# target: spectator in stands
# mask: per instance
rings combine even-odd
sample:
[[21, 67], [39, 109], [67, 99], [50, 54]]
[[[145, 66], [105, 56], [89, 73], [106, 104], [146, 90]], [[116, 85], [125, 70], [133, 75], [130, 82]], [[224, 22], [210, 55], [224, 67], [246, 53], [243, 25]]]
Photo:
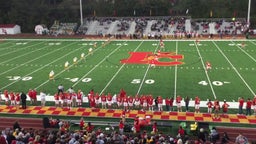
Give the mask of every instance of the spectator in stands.
[[221, 143], [224, 144], [226, 144], [230, 142], [230, 138], [228, 136], [226, 132], [225, 133], [224, 131], [223, 136], [221, 140]]
[[200, 128], [199, 132], [198, 137], [199, 142], [204, 143], [206, 142], [207, 138], [207, 134], [203, 128]]
[[18, 122], [19, 121], [15, 121], [15, 123], [13, 125], [13, 130], [17, 130], [15, 129], [21, 130], [21, 128]]
[[186, 112], [190, 111], [189, 110], [189, 102], [190, 100], [188, 96], [186, 96], [184, 100], [185, 104]]
[[83, 117], [81, 117], [79, 125], [81, 131], [82, 129], [83, 131], [83, 129], [85, 125]]
[[176, 137], [182, 137], [182, 139], [185, 135], [185, 131], [182, 126], [179, 126], [178, 132], [178, 136]]
[[21, 97], [22, 109], [26, 109], [26, 102], [27, 96], [23, 91], [21, 94]]
[[124, 125], [125, 127], [123, 120], [120, 120], [119, 125], [119, 132], [122, 136], [123, 135], [124, 129]]
[[248, 139], [240, 133], [239, 134], [236, 138], [235, 143], [238, 144], [247, 144], [248, 143]]
[[210, 135], [210, 141], [214, 143], [218, 140], [219, 140], [219, 134], [214, 126], [211, 130]]

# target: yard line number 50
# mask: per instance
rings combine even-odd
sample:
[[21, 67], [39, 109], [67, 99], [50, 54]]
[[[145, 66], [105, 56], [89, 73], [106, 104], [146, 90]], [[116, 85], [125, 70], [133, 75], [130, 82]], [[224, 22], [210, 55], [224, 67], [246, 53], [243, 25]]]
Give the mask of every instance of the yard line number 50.
[[[133, 84], [137, 84], [141, 83], [141, 79], [134, 79], [130, 82]], [[144, 81], [146, 82], [144, 83], [149, 84], [154, 84], [156, 82], [152, 79], [148, 79]]]

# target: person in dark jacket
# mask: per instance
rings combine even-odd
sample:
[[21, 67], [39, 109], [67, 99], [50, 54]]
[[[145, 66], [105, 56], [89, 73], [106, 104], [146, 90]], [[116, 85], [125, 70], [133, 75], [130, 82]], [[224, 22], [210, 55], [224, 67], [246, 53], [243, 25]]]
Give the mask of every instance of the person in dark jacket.
[[25, 93], [23, 91], [21, 94], [21, 97], [22, 109], [26, 109], [26, 101], [27, 97]]

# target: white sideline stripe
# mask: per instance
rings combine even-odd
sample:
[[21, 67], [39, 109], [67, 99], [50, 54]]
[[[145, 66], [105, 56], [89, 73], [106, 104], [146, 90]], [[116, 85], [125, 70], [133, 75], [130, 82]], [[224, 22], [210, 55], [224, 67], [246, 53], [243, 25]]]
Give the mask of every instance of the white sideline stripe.
[[[140, 84], [139, 88], [136, 94], [138, 95], [140, 92], [143, 85], [148, 72], [150, 67], [151, 67], [151, 65], [150, 63], [147, 67], [147, 69]], [[160, 42], [158, 39], [158, 43], [154, 52], [155, 54], [159, 46]]]
[[[111, 79], [107, 84], [102, 90], [100, 93], [100, 95], [104, 92], [106, 88], [110, 85], [113, 80], [122, 69], [126, 64], [122, 64], [122, 65]], [[141, 45], [143, 42], [142, 40], [141, 42], [134, 51], [134, 52], [137, 51], [137, 50]]]
[[[36, 58], [31, 60], [19, 65], [20, 66], [17, 66], [6, 71], [2, 73], [0, 73], [0, 75], [4, 74], [8, 72], [18, 68], [28, 63], [32, 62], [45, 56], [55, 52], [56, 51], [60, 50], [63, 48], [59, 48], [57, 49], [56, 49], [50, 52], [40, 56]], [[42, 49], [46, 47], [47, 47], [49, 46], [46, 46], [42, 47]]]
[[[46, 64], [45, 66], [41, 67], [38, 69], [34, 71], [33, 71], [30, 73], [22, 77], [24, 77], [28, 76], [44, 68], [57, 61], [63, 58], [64, 57], [65, 57], [70, 54], [78, 50], [80, 50], [78, 49], [80, 48], [76, 49], [70, 52], [65, 55], [63, 55], [63, 56], [56, 59], [50, 63]], [[13, 82], [1, 88], [2, 89], [4, 89], [9, 86], [19, 81], [18, 79], [17, 81], [13, 81]], [[70, 45], [65, 45], [67, 46], [60, 47], [63, 48], [68, 46]]]
[[[71, 39], [55, 38], [51, 38], [47, 39], [1, 39], [6, 41], [10, 40], [11, 41], [18, 41], [16, 40], [23, 41], [106, 41], [106, 39], [98, 39], [88, 38], [82, 39], [84, 38], [80, 39]], [[255, 40], [239, 39], [203, 39], [197, 38], [201, 41], [210, 41], [208, 42], [215, 41], [253, 41]], [[160, 41], [157, 39], [131, 39], [127, 38], [129, 39], [111, 39], [111, 41], [143, 41], [141, 40], [146, 41]], [[196, 41], [196, 39], [164, 39], [164, 41]]]
[[[238, 102], [227, 102], [230, 106], [229, 105], [229, 109], [237, 109], [238, 111]], [[55, 102], [54, 96], [47, 95], [46, 98], [46, 103], [49, 102]], [[207, 108], [207, 102], [209, 101], [200, 101], [200, 107], [205, 108]], [[189, 103], [189, 107], [194, 107], [194, 103], [196, 103], [192, 100], [190, 100]], [[83, 101], [84, 103], [88, 103], [89, 101], [88, 102], [88, 98], [86, 95], [84, 98], [83, 96]], [[183, 110], [185, 105], [184, 99], [181, 103], [183, 107]], [[40, 101], [40, 95], [37, 95], [37, 99], [39, 103]], [[1, 94], [0, 97], [2, 97], [2, 100], [5, 100], [5, 98], [3, 94]], [[30, 99], [27, 95], [28, 99], [27, 97], [27, 101], [30, 101]], [[245, 104], [243, 108], [244, 110], [245, 111], [246, 106]], [[163, 105], [165, 105], [165, 100], [163, 100]], [[224, 102], [220, 101], [220, 105], [224, 104], [222, 103]], [[173, 105], [176, 106], [176, 104], [174, 101]]]
[[217, 44], [213, 41], [214, 44], [218, 49], [223, 56], [224, 58], [225, 56], [225, 58], [229, 63], [240, 78], [250, 91], [253, 95], [254, 97], [255, 95], [255, 93], [254, 92], [244, 79], [234, 66], [227, 57], [221, 50]]
[[212, 83], [206, 69], [204, 62], [199, 50], [197, 45], [195, 41], [194, 43], [195, 45], [199, 56], [200, 58], [201, 64], [202, 62], [203, 69], [207, 78], [209, 85], [211, 89], [213, 95], [215, 99], [217, 98], [215, 92], [213, 88]]
[[74, 83], [72, 87], [76, 86], [80, 81], [81, 81], [89, 74], [95, 69], [102, 63], [111, 55], [115, 52], [121, 47], [123, 46], [121, 45], [122, 46], [118, 46], [116, 49], [106, 56], [105, 57], [104, 59], [103, 59], [96, 65], [88, 72], [81, 78], [75, 83]]
[[[0, 51], [1, 51], [17, 46], [15, 45], [10, 45], [12, 46], [5, 47], [0, 49]], [[8, 43], [10, 43], [9, 41]], [[2, 46], [1, 44], [0, 46]]]
[[[177, 93], [177, 67], [179, 66], [175, 65], [175, 72], [174, 85], [174, 99], [176, 99]], [[176, 54], [178, 54], [178, 41], [176, 41]], [[177, 62], [177, 59], [176, 60]]]
[[[235, 46], [239, 49], [249, 57], [255, 62], [256, 62], [256, 59], [254, 58], [249, 54], [242, 48], [237, 45]], [[232, 40], [231, 42], [235, 44]]]
[[[3, 56], [13, 53], [20, 51], [24, 49], [38, 45], [44, 42], [39, 42], [41, 43], [38, 43], [28, 46], [21, 48], [18, 49], [10, 52], [5, 53], [1, 55], [0, 56], [0, 57]], [[27, 54], [29, 54], [28, 52]], [[25, 53], [24, 55], [26, 55]], [[23, 56], [22, 54], [21, 56]], [[19, 55], [18, 57], [20, 57]]]

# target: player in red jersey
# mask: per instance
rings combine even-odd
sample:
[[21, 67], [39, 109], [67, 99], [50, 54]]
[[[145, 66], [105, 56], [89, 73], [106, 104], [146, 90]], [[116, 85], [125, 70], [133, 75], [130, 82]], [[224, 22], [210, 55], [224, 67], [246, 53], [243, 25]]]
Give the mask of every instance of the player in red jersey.
[[154, 111], [154, 107], [153, 106], [154, 100], [152, 95], [149, 95], [147, 98], [148, 108], [150, 111]]
[[56, 92], [54, 96], [55, 103], [55, 107], [59, 107], [59, 102], [60, 104], [59, 97], [59, 96]]
[[212, 118], [219, 119], [220, 118], [219, 113], [220, 109], [220, 105], [218, 100], [215, 100], [214, 103], [213, 108], [214, 106], [214, 117]]
[[8, 105], [9, 107], [9, 99], [10, 101], [9, 97], [8, 90], [4, 90], [5, 103], [7, 107]]
[[139, 109], [140, 107], [140, 97], [137, 95], [135, 95], [134, 101], [135, 109]]
[[159, 95], [157, 100], [158, 102], [158, 111], [162, 111], [163, 110], [162, 106], [163, 108], [163, 98], [160, 96]]
[[147, 97], [144, 95], [142, 95], [141, 100], [142, 106], [142, 110], [145, 110], [143, 111], [147, 110], [148, 105], [147, 101]]
[[65, 104], [65, 98], [66, 100], [65, 95], [65, 93], [60, 93], [59, 96], [60, 100], [61, 108], [63, 108]]
[[98, 93], [95, 94], [95, 99], [96, 107], [99, 108], [100, 102], [100, 97]]
[[172, 96], [170, 99], [170, 111], [173, 111], [173, 106], [174, 98]]
[[107, 106], [108, 108], [112, 108], [112, 95], [109, 93], [108, 92], [107, 99]]
[[72, 93], [67, 93], [66, 97], [67, 101], [67, 106], [70, 110], [71, 109], [72, 99]]
[[17, 92], [15, 95], [15, 99], [16, 109], [18, 110], [20, 106], [20, 93]]
[[182, 112], [182, 107], [181, 103], [182, 101], [182, 97], [178, 95], [176, 98], [177, 111], [180, 112]]
[[106, 97], [104, 93], [101, 95], [101, 97], [102, 109], [106, 109], [107, 108], [106, 105]]
[[82, 106], [83, 96], [83, 92], [80, 90], [78, 90], [77, 95], [77, 106], [80, 107]]
[[123, 97], [126, 96], [126, 93], [124, 89], [121, 89], [119, 94], [121, 98], [125, 98]]
[[251, 111], [252, 101], [249, 97], [246, 102], [246, 115], [250, 115], [249, 116], [251, 115]]
[[120, 95], [120, 93], [117, 97], [117, 108], [121, 108], [122, 106], [122, 99]]
[[28, 94], [28, 95], [30, 99], [31, 104], [33, 105], [33, 94], [32, 89], [29, 89]]
[[15, 97], [14, 92], [11, 91], [10, 94], [11, 106], [15, 106]]
[[226, 113], [227, 115], [229, 105], [226, 101], [225, 99], [224, 102], [222, 106], [223, 113], [223, 117], [225, 117]]
[[34, 105], [38, 104], [37, 103], [37, 92], [34, 88], [32, 91], [32, 97]]
[[206, 71], [209, 71], [207, 70], [212, 69], [211, 64], [211, 63], [207, 61], [206, 64]]
[[243, 97], [239, 97], [238, 101], [239, 105], [239, 110], [238, 114], [243, 114], [243, 110], [244, 102], [244, 98]]
[[213, 104], [210, 98], [208, 102], [207, 101], [208, 113], [212, 114], [210, 113], [212, 113]]
[[200, 113], [200, 99], [197, 95], [195, 98], [195, 113]]
[[128, 98], [129, 97], [125, 96], [123, 98], [123, 105], [124, 109], [128, 109]]
[[129, 95], [128, 100], [129, 109], [133, 109], [134, 105], [134, 99], [131, 95], [130, 97]]
[[167, 96], [165, 99], [166, 111], [169, 112], [170, 110], [170, 100]]

